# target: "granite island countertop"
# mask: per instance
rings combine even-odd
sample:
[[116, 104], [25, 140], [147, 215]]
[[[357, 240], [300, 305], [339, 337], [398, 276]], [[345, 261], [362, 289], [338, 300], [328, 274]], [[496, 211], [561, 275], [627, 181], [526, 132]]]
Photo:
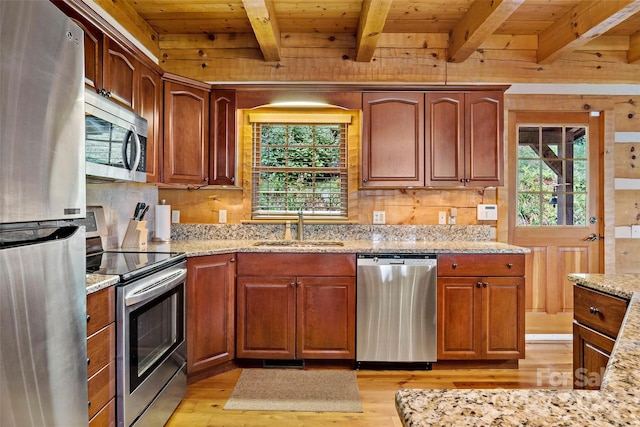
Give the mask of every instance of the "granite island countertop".
[[606, 371], [601, 390], [506, 390], [502, 389], [484, 390], [444, 389], [403, 389], [396, 392], [396, 407], [403, 423], [406, 427], [451, 425], [460, 426], [561, 426], [640, 425], [640, 316], [640, 275], [571, 274], [568, 279], [583, 286], [631, 299], [630, 303]]

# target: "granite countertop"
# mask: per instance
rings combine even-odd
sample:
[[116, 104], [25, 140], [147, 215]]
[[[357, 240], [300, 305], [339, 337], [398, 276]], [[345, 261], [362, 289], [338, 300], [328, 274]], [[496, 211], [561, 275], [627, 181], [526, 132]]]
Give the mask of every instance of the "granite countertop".
[[117, 283], [119, 279], [119, 276], [115, 275], [87, 274], [86, 277], [86, 286], [87, 294], [90, 294], [111, 286]]
[[[497, 242], [485, 241], [439, 241], [417, 240], [386, 240], [382, 241], [368, 240], [347, 240], [341, 241], [342, 245], [325, 245], [329, 240], [311, 240], [300, 242], [293, 240], [289, 246], [278, 244], [284, 241], [274, 240], [237, 240], [215, 239], [185, 239], [162, 243], [149, 242], [146, 251], [171, 252], [184, 252], [189, 257], [229, 253], [234, 252], [259, 252], [282, 253], [292, 252], [323, 253], [431, 253], [528, 253], [529, 249]], [[89, 294], [117, 283], [119, 276], [108, 276], [92, 274], [87, 274], [87, 293]], [[255, 245], [267, 241], [276, 245]], [[310, 241], [319, 245], [309, 245]]]
[[[344, 240], [339, 242], [343, 245], [326, 245], [327, 240], [309, 240], [301, 242], [293, 240], [290, 245], [278, 245], [285, 241], [253, 240], [210, 240], [206, 239], [198, 240], [192, 239], [188, 240], [176, 240], [169, 243], [149, 243], [147, 251], [168, 251], [185, 252], [189, 257], [234, 252], [295, 252], [328, 253], [438, 253], [528, 253], [530, 249], [496, 242], [488, 241], [439, 241], [417, 240], [384, 240], [380, 241], [370, 240]], [[256, 245], [261, 242], [268, 242], [276, 244]], [[312, 244], [317, 242], [317, 246]]]
[[601, 390], [597, 391], [583, 390], [523, 390], [405, 389], [396, 392], [396, 407], [404, 426], [440, 426], [445, 425], [468, 426], [571, 426], [594, 425], [640, 425], [640, 372], [638, 368], [640, 361], [640, 275], [624, 274], [620, 275], [584, 274], [571, 274], [569, 279], [583, 286], [631, 299], [630, 303], [603, 380]]

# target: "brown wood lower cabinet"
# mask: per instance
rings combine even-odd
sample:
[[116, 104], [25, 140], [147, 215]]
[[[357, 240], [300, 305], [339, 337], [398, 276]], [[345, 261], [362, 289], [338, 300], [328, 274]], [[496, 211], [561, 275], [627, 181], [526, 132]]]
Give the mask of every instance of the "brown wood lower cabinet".
[[504, 360], [524, 358], [524, 297], [524, 255], [480, 255], [453, 254], [438, 256], [438, 301], [437, 316], [438, 332], [437, 336], [438, 360]]
[[575, 285], [574, 290], [573, 360], [574, 376], [573, 388], [578, 389], [599, 389], [605, 369], [614, 346], [616, 338], [625, 315], [628, 303], [625, 299]]
[[235, 353], [235, 289], [236, 261], [235, 254], [224, 254], [187, 258], [187, 311], [186, 315], [187, 345], [187, 372], [190, 378], [196, 373], [200, 373], [216, 367], [226, 362], [233, 360]]
[[88, 375], [88, 413], [89, 425], [93, 427], [115, 426], [115, 379], [116, 373], [115, 346], [116, 342], [115, 335], [115, 289], [110, 287], [91, 294], [87, 296], [87, 353]]
[[237, 304], [237, 358], [276, 359], [355, 359], [355, 255], [345, 254], [280, 254], [253, 253], [238, 255]]

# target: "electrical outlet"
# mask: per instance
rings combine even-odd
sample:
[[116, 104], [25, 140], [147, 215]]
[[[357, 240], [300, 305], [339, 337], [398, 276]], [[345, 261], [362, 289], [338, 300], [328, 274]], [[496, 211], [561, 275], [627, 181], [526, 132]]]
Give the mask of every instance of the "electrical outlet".
[[440, 211], [439, 214], [438, 219], [438, 223], [441, 225], [446, 225], [447, 223], [447, 212], [445, 211]]
[[386, 224], [385, 211], [373, 211], [373, 224]]
[[226, 223], [227, 221], [227, 211], [222, 209], [220, 210], [219, 211], [219, 223]]

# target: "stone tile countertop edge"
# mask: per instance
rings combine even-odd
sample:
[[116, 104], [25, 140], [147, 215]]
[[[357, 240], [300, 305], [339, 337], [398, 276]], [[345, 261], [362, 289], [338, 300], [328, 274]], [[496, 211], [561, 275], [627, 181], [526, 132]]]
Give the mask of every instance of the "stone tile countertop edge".
[[87, 295], [94, 293], [98, 291], [114, 285], [118, 282], [120, 276], [114, 275], [88, 274], [86, 276], [86, 287]]
[[396, 406], [404, 427], [455, 425], [460, 426], [556, 426], [609, 425], [640, 425], [640, 313], [640, 275], [628, 274], [613, 275], [599, 274], [571, 274], [568, 279], [583, 286], [630, 299], [630, 303], [606, 371], [601, 390], [506, 390], [502, 389], [482, 390], [447, 389], [401, 389], [396, 394]]

